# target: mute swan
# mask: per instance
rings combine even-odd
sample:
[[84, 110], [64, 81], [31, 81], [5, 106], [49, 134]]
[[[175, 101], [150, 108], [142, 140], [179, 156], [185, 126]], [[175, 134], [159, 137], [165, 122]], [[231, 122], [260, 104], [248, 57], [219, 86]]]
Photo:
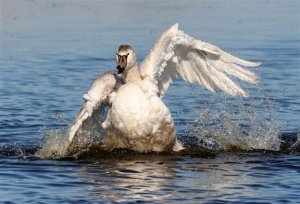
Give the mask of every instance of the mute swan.
[[[142, 152], [155, 151], [159, 152], [169, 150], [178, 151], [184, 148], [176, 137], [174, 123], [168, 107], [164, 103], [162, 99], [169, 86], [175, 79], [178, 76], [189, 82], [199, 84], [214, 93], [218, 88], [232, 96], [240, 95], [243, 96], [248, 96], [247, 92], [241, 88], [228, 77], [233, 76], [250, 83], [258, 83], [258, 75], [247, 70], [241, 67], [252, 67], [259, 66], [260, 62], [251, 62], [240, 59], [225, 52], [213, 45], [193, 38], [178, 29], [177, 23], [162, 34], [148, 55], [142, 62], [139, 69], [136, 60], [136, 55], [132, 48], [128, 45], [122, 45], [117, 49], [116, 58], [118, 75], [111, 72], [104, 73], [95, 80], [87, 94], [83, 95], [85, 102], [84, 106], [74, 123], [70, 128], [68, 133], [69, 145], [85, 120], [106, 104], [110, 107], [106, 119], [101, 126], [106, 130], [106, 134], [104, 138], [104, 146], [109, 149], [118, 148], [126, 148]], [[125, 79], [126, 83], [120, 78], [121, 74]]]

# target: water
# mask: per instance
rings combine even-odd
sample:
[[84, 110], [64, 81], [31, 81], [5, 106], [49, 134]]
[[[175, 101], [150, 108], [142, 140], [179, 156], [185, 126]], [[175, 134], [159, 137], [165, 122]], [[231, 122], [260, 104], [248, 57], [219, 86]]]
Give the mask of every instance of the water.
[[[41, 1], [0, 1], [0, 26], [0, 201], [10, 203], [89, 203], [112, 202], [191, 203], [220, 203], [224, 202], [237, 203], [297, 203], [300, 199], [300, 162], [299, 145], [295, 142], [299, 139], [300, 97], [299, 87], [300, 81], [300, 5], [298, 1], [252, 1], [248, 2], [206, 1], [139, 2], [95, 2]], [[250, 98], [232, 98], [220, 93], [212, 94], [207, 91], [179, 80], [172, 85], [165, 98], [174, 118], [178, 135], [188, 149], [180, 153], [140, 154], [123, 150], [104, 152], [94, 147], [73, 158], [42, 159], [34, 155], [44, 144], [46, 138], [59, 145], [53, 135], [60, 139], [64, 136], [62, 132], [70, 125], [82, 105], [81, 95], [87, 91], [92, 80], [99, 74], [115, 67], [114, 57], [115, 51], [119, 44], [127, 43], [132, 45], [141, 61], [161, 32], [175, 22], [179, 23], [181, 29], [196, 38], [203, 39], [245, 59], [262, 61], [260, 68], [253, 70], [261, 75], [261, 83], [257, 86], [241, 85], [250, 91]]]

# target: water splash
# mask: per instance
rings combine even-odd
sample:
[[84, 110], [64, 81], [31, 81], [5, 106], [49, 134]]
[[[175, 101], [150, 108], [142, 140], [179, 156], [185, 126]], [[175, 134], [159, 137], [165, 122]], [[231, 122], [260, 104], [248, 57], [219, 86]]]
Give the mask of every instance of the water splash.
[[297, 151], [298, 150], [299, 152], [300, 146], [300, 131], [298, 130], [297, 136], [296, 140], [297, 138], [296, 142], [292, 145], [290, 149], [293, 151]]
[[258, 88], [253, 98], [232, 98], [222, 95], [214, 96], [209, 99], [206, 105], [207, 108], [203, 111], [201, 111], [200, 116], [193, 125], [189, 125], [190, 132], [197, 137], [199, 146], [207, 149], [231, 151], [236, 150], [265, 150], [278, 151], [280, 148], [281, 141], [279, 137], [279, 129], [276, 120], [275, 109], [271, 100], [262, 90]]
[[65, 128], [64, 129], [60, 129], [52, 131], [44, 137], [44, 143], [41, 148], [35, 153], [35, 157], [36, 156], [43, 159], [56, 159], [61, 157], [64, 156], [65, 152], [66, 145], [67, 141], [65, 136], [67, 131]]
[[81, 128], [80, 128], [71, 144], [69, 144], [68, 139], [68, 128], [64, 128], [52, 131], [44, 137], [44, 143], [40, 149], [35, 153], [35, 157], [36, 156], [43, 159], [59, 159], [65, 157], [77, 157], [87, 151], [92, 147], [101, 146], [101, 142], [105, 134], [104, 130], [101, 126], [101, 124], [104, 120], [107, 112], [107, 109], [102, 112], [96, 112], [88, 119], [84, 122]]
[[[207, 150], [223, 150], [227, 151], [242, 150], [267, 150], [276, 151], [280, 150], [281, 140], [279, 136], [279, 131], [272, 101], [259, 87], [256, 89], [251, 89], [253, 98], [229, 97], [221, 94], [211, 95], [209, 99], [206, 98], [204, 103], [199, 108], [201, 111], [199, 118], [192, 124], [188, 125], [189, 132], [184, 137], [189, 138], [195, 136], [197, 139], [197, 148]], [[100, 150], [105, 132], [101, 126], [107, 114], [107, 110], [93, 113], [93, 116], [83, 123], [83, 125], [71, 145], [68, 145], [67, 128], [52, 131], [49, 135], [45, 137], [45, 142], [41, 149], [35, 155], [41, 158], [54, 159], [71, 156], [76, 157], [96, 147]]]

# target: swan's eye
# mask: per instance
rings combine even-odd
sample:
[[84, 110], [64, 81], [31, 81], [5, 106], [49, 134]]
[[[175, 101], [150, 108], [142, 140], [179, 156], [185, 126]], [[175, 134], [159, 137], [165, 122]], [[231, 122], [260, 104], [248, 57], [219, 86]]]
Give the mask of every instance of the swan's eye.
[[119, 57], [117, 58], [123, 58], [127, 59], [129, 55], [129, 53], [125, 55], [121, 55], [117, 53], [115, 54]]

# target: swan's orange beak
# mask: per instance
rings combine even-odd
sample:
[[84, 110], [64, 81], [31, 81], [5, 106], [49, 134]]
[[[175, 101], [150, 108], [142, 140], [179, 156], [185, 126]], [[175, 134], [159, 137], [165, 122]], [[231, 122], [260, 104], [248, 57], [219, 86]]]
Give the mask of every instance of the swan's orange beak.
[[118, 70], [118, 74], [122, 74], [124, 71], [127, 65], [127, 60], [128, 54], [126, 55], [121, 55], [117, 54], [117, 59], [118, 57], [117, 63], [117, 67], [116, 67]]

